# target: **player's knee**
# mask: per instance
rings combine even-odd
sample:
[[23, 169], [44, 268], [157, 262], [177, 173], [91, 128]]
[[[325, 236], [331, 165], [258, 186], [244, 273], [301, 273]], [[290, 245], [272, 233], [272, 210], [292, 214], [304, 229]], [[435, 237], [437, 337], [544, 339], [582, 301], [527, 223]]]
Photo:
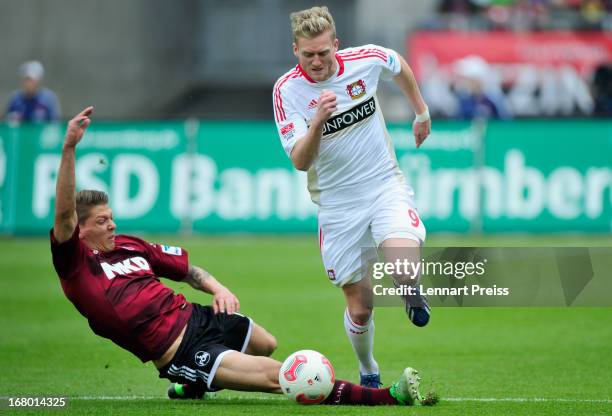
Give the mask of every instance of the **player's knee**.
[[275, 337], [265, 331], [256, 337], [252, 338], [245, 352], [250, 355], [263, 356], [269, 356], [276, 350], [277, 346], [277, 342]]
[[269, 356], [276, 350], [277, 346], [277, 341], [275, 337], [264, 329], [261, 328], [257, 351], [257, 355], [265, 356]]
[[266, 342], [264, 348], [264, 355], [269, 356], [276, 350], [277, 346], [277, 342], [276, 338], [272, 335], [268, 334], [266, 338]]
[[366, 325], [370, 321], [372, 314], [373, 308], [370, 306], [361, 306], [357, 307], [349, 308], [349, 315], [352, 322], [358, 325]]

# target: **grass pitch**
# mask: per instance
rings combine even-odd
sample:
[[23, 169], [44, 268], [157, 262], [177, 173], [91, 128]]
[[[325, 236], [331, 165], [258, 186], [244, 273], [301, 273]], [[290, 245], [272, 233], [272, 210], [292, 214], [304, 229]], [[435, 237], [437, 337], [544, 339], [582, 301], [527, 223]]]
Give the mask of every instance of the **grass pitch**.
[[[255, 415], [292, 414], [376, 415], [381, 414], [483, 415], [612, 415], [612, 308], [435, 308], [429, 326], [419, 329], [410, 324], [400, 308], [378, 308], [375, 314], [376, 330], [375, 353], [386, 386], [395, 380], [406, 365], [418, 368], [423, 376], [423, 391], [436, 390], [442, 398], [436, 407], [301, 407], [275, 395], [224, 391], [209, 400], [178, 402], [165, 399], [166, 381], [159, 379], [152, 364], [142, 365], [137, 358], [93, 334], [85, 321], [64, 296], [51, 264], [47, 239], [4, 239], [0, 239], [0, 366], [0, 397], [68, 397], [68, 407], [57, 414], [246, 414]], [[239, 296], [243, 312], [275, 334], [280, 344], [273, 357], [282, 360], [294, 350], [306, 348], [319, 350], [330, 358], [339, 378], [358, 381], [357, 364], [343, 329], [342, 316], [344, 305], [342, 293], [330, 285], [322, 268], [315, 237], [225, 237], [203, 238], [153, 237], [149, 240], [181, 245], [189, 250], [192, 263], [204, 267]], [[526, 245], [524, 238], [433, 238], [428, 243], [435, 245]], [[612, 246], [612, 238], [545, 237], [527, 240], [529, 245]], [[210, 298], [186, 285], [165, 282], [192, 301], [207, 304]], [[0, 413], [41, 414], [42, 409], [7, 409], [3, 398]]]

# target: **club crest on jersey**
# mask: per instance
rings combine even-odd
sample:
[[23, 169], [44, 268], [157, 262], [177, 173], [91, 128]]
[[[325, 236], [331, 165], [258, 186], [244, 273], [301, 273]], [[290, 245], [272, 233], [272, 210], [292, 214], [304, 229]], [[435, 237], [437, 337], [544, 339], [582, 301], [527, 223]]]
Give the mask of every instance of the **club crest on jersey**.
[[364, 80], [360, 80], [348, 85], [347, 86], [347, 92], [352, 99], [356, 100], [362, 97], [366, 94], [366, 86]]
[[284, 140], [287, 140], [292, 139], [295, 133], [295, 127], [293, 122], [292, 122], [280, 128], [280, 132]]

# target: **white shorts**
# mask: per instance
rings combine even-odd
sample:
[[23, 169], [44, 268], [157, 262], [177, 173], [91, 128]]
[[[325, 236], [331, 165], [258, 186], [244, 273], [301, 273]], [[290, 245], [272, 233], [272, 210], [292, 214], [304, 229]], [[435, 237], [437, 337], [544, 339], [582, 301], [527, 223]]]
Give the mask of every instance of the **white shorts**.
[[[392, 178], [383, 186], [363, 197], [358, 203], [330, 208], [326, 207], [319, 210], [319, 243], [324, 267], [331, 282], [335, 285], [341, 287], [347, 284], [359, 282], [364, 275], [366, 259], [361, 258], [366, 249], [378, 248], [388, 238], [404, 238], [423, 243], [426, 237], [426, 231], [414, 205], [412, 188]], [[368, 250], [370, 254], [376, 250]]]

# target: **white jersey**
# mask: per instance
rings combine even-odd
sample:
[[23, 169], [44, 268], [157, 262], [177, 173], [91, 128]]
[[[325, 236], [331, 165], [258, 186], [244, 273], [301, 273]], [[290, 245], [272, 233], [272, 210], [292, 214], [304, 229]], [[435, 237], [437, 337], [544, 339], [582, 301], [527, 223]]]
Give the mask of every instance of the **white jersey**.
[[347, 203], [355, 196], [383, 184], [388, 177], [396, 176], [404, 183], [403, 175], [399, 169], [392, 144], [376, 96], [379, 79], [390, 79], [401, 72], [401, 66], [396, 52], [376, 45], [365, 46], [341, 50], [336, 54], [337, 70], [327, 81], [314, 82], [299, 65], [279, 78], [274, 87], [273, 100], [276, 123], [281, 142], [286, 153], [290, 155], [295, 143], [304, 136], [317, 109], [317, 101], [323, 90], [332, 90], [336, 95], [338, 109], [325, 124], [319, 153], [308, 173], [308, 186], [313, 202], [323, 206]]

